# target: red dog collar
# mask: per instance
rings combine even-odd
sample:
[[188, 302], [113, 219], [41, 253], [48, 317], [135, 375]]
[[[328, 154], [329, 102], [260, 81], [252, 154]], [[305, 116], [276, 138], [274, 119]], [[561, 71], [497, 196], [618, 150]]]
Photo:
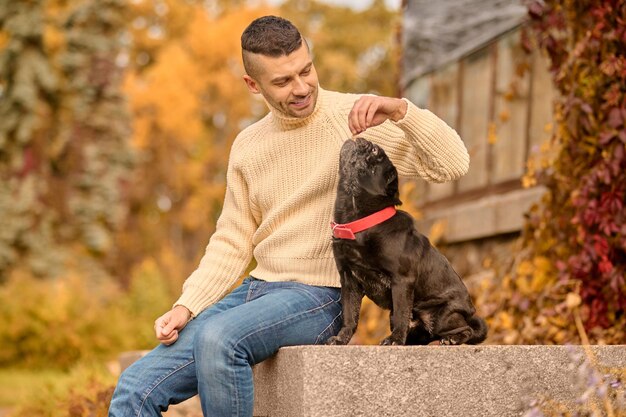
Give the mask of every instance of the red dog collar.
[[353, 240], [356, 240], [355, 234], [381, 223], [393, 217], [396, 213], [395, 207], [391, 206], [360, 219], [346, 224], [338, 224], [334, 222], [331, 222], [332, 229], [334, 238]]

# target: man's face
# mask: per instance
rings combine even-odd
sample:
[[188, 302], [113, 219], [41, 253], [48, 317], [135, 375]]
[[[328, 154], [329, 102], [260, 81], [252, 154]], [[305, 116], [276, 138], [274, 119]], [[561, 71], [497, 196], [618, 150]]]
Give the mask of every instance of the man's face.
[[251, 58], [255, 60], [255, 71], [254, 78], [248, 75], [243, 76], [250, 91], [255, 94], [262, 94], [271, 105], [291, 117], [304, 118], [310, 115], [314, 110], [318, 95], [318, 77], [307, 46], [304, 41], [299, 49], [286, 56], [272, 57], [256, 54]]

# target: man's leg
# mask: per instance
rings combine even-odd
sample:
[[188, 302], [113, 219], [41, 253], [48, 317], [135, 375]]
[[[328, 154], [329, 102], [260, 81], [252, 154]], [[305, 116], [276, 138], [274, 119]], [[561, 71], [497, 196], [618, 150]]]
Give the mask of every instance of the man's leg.
[[290, 282], [272, 283], [256, 280], [250, 286], [246, 303], [222, 312], [202, 322], [202, 328], [196, 332], [194, 347], [195, 366], [204, 416], [217, 417], [251, 417], [253, 410], [253, 382], [251, 366], [271, 356], [282, 346], [297, 345], [323, 344], [327, 338], [335, 334], [341, 326], [340, 290], [336, 288], [314, 287]]
[[170, 346], [160, 345], [132, 365], [121, 374], [109, 408], [109, 417], [133, 417], [160, 416], [162, 411], [166, 410], [169, 405], [179, 403], [197, 394], [196, 366], [193, 356], [193, 343], [196, 333], [203, 323], [212, 316], [241, 304], [246, 301], [250, 279], [246, 279], [244, 283], [219, 302], [202, 312], [181, 331], [178, 340]]

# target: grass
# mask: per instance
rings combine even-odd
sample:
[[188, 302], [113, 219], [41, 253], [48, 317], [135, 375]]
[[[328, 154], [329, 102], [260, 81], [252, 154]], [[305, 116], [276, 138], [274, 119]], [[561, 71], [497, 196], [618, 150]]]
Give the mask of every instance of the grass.
[[23, 404], [33, 397], [33, 393], [40, 393], [43, 391], [62, 389], [67, 386], [70, 378], [70, 373], [59, 370], [47, 369], [39, 370], [8, 368], [0, 368], [0, 408], [6, 408], [13, 407], [19, 404]]
[[106, 364], [95, 362], [85, 361], [76, 364], [68, 371], [50, 368], [37, 370], [22, 368], [0, 368], [0, 415], [18, 417], [46, 417], [89, 416], [93, 417], [106, 416], [109, 402], [117, 378]]

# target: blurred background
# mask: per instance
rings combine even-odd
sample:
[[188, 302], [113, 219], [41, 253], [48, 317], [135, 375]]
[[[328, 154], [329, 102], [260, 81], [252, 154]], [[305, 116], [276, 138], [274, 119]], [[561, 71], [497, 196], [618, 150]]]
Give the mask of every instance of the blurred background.
[[[228, 152], [237, 132], [268, 112], [264, 102], [249, 94], [243, 82], [239, 41], [242, 30], [256, 17], [276, 13], [293, 21], [310, 43], [322, 87], [332, 90], [406, 97], [439, 115], [459, 132], [471, 154], [471, 172], [455, 184], [402, 183], [403, 208], [418, 218], [420, 228], [449, 258], [469, 288], [479, 312], [490, 324], [489, 344], [626, 343], [626, 223], [624, 207], [626, 176], [626, 4], [619, 0], [578, 2], [490, 0], [403, 1], [239, 0], [0, 0], [0, 416], [104, 416], [119, 370], [118, 357], [121, 352], [154, 348], [153, 323], [178, 297], [183, 282], [199, 262], [221, 209]], [[376, 344], [388, 333], [388, 314], [365, 299], [358, 333], [351, 343]]]

